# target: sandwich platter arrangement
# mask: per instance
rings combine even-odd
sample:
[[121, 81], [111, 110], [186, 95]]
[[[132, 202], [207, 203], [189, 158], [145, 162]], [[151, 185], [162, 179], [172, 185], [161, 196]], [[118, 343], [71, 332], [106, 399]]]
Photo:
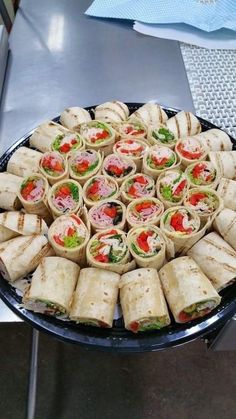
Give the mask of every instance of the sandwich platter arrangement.
[[188, 112], [165, 108], [155, 103], [127, 103], [112, 101], [85, 109], [78, 107], [68, 108], [52, 121], [46, 121], [7, 150], [0, 159], [0, 294], [4, 302], [18, 315], [33, 326], [66, 341], [110, 351], [131, 352], [159, 350], [187, 342], [218, 328], [236, 313], [236, 141], [214, 125]]

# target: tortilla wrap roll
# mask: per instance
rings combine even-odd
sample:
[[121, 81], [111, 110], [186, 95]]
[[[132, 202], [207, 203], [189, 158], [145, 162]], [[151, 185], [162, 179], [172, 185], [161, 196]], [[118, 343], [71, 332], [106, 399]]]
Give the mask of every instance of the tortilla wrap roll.
[[86, 246], [90, 237], [89, 231], [83, 222], [81, 218], [74, 214], [70, 215], [63, 215], [57, 218], [51, 225], [48, 232], [48, 239], [56, 254], [57, 255], [66, 258], [79, 264], [79, 266], [86, 266]]
[[177, 141], [175, 148], [175, 151], [181, 161], [181, 165], [185, 168], [189, 166], [191, 164], [195, 162], [198, 162], [202, 160], [205, 160], [207, 156], [208, 149], [203, 146], [200, 141], [199, 141], [194, 137], [187, 137]]
[[169, 306], [174, 318], [177, 323], [183, 323], [200, 318], [208, 314], [220, 304], [221, 298], [214, 288], [210, 281], [191, 257], [185, 256], [176, 259], [166, 264], [159, 272], [163, 290]]
[[107, 176], [103, 175], [96, 175], [91, 178], [84, 184], [83, 189], [83, 197], [84, 201], [88, 208], [90, 208], [94, 205], [105, 200], [110, 199], [117, 199], [119, 196], [119, 188], [117, 182], [113, 179]]
[[189, 165], [186, 169], [185, 173], [187, 178], [189, 182], [189, 186], [191, 187], [195, 187], [199, 186], [213, 188], [211, 189], [216, 189], [217, 186], [220, 180], [220, 175], [219, 170], [215, 168], [213, 164], [209, 161], [199, 161], [201, 162], [196, 162]]
[[158, 274], [156, 269], [146, 268], [140, 268], [122, 275], [119, 287], [120, 287], [120, 300], [122, 308], [125, 326], [125, 328], [135, 333], [142, 331], [157, 330], [167, 326], [170, 324], [170, 319], [166, 303]]
[[20, 185], [23, 179], [24, 178], [20, 177], [14, 175], [7, 172], [4, 172], [0, 173], [0, 208], [11, 211], [12, 210], [16, 210], [21, 209], [22, 205], [18, 197], [18, 193]]
[[135, 261], [131, 260], [131, 256], [128, 249], [127, 240], [125, 233], [121, 230], [114, 228], [112, 229], [108, 229], [97, 233], [92, 237], [88, 243], [86, 251], [87, 261], [88, 266], [105, 269], [121, 274], [126, 272], [135, 268]]
[[115, 179], [118, 185], [121, 185], [123, 181], [133, 175], [136, 171], [136, 164], [131, 159], [121, 156], [115, 154], [111, 154], [105, 158], [102, 165], [102, 173], [107, 176], [111, 178]]
[[152, 177], [155, 181], [159, 175], [165, 171], [176, 168], [180, 165], [180, 161], [177, 155], [173, 150], [168, 147], [156, 145], [149, 148], [149, 150], [144, 154], [143, 161], [143, 172]]
[[202, 132], [199, 134], [194, 136], [194, 139], [195, 138], [201, 142], [203, 146], [208, 148], [211, 151], [231, 151], [233, 146], [233, 145], [227, 133], [219, 129], [209, 129], [209, 130]]
[[[31, 236], [20, 236], [12, 239], [0, 245], [0, 271], [2, 275], [7, 281], [12, 282], [22, 278], [34, 270], [38, 265], [43, 257], [48, 256], [54, 255], [54, 252], [49, 243], [47, 239], [44, 235], [35, 235]], [[4, 247], [2, 251], [2, 246]]]
[[114, 142], [115, 144], [115, 132], [113, 128], [109, 125], [99, 120], [94, 120], [80, 125], [80, 134], [84, 139], [86, 147], [87, 148], [102, 152], [106, 156], [112, 153]]
[[51, 211], [54, 219], [59, 216], [67, 214], [68, 215], [77, 213], [83, 204], [82, 192], [82, 188], [79, 183], [72, 179], [66, 179], [54, 184], [48, 193], [48, 204]]
[[76, 321], [76, 322], [103, 328], [111, 328], [113, 323], [114, 313], [118, 295], [120, 275], [116, 273], [104, 270], [105, 269], [89, 268], [85, 268], [80, 271], [79, 279], [74, 294], [70, 312], [70, 319]]
[[47, 152], [43, 154], [40, 160], [39, 165], [39, 169], [41, 173], [48, 181], [50, 185], [52, 185], [61, 180], [65, 179], [69, 177], [69, 172], [67, 159], [66, 159], [59, 153], [55, 151], [50, 151], [52, 152]]
[[103, 157], [99, 151], [88, 149], [82, 150], [75, 152], [69, 156], [68, 160], [69, 168], [69, 173], [71, 178], [79, 182], [83, 186], [88, 179], [97, 174], [100, 173], [101, 165], [102, 165]]
[[42, 153], [39, 152], [26, 147], [19, 147], [13, 154], [9, 160], [7, 166], [7, 172], [11, 173], [17, 176], [24, 177], [28, 176], [34, 172], [38, 172], [39, 170], [39, 163], [42, 156]]
[[147, 136], [149, 144], [151, 145], [166, 146], [172, 149], [174, 149], [177, 139], [173, 133], [164, 125], [163, 124], [158, 126], [153, 127], [151, 126], [149, 127]]
[[166, 209], [178, 205], [182, 204], [188, 189], [189, 184], [185, 174], [179, 170], [169, 170], [164, 172], [160, 174], [157, 180], [156, 186], [157, 196], [162, 202], [165, 208]]
[[140, 227], [132, 228], [129, 232], [127, 236], [128, 247], [131, 254], [136, 262], [138, 267], [147, 268], [154, 268], [158, 270], [163, 266], [166, 260], [166, 243], [163, 234], [159, 228], [153, 225], [147, 225]]
[[221, 178], [217, 190], [217, 192], [222, 199], [223, 199], [224, 205], [226, 207], [233, 210], [236, 210], [236, 181], [224, 178]]
[[41, 261], [37, 268], [33, 274], [31, 284], [25, 292], [23, 298], [24, 308], [35, 312], [54, 316], [69, 315], [70, 308], [73, 294], [78, 278], [80, 269], [77, 264], [61, 257], [44, 257]]
[[33, 214], [27, 214], [22, 212], [13, 211], [7, 212], [0, 213], [0, 242], [8, 240], [19, 235], [25, 235], [23, 236], [34, 235], [47, 234], [48, 228], [44, 220], [37, 215]]
[[214, 228], [223, 238], [229, 245], [231, 245], [234, 250], [236, 250], [236, 212], [230, 209], [226, 208], [225, 208], [217, 215], [215, 219], [213, 224]]
[[88, 214], [89, 220], [91, 224], [93, 232], [98, 232], [102, 230], [112, 228], [114, 227], [119, 229], [124, 230], [126, 223], [126, 208], [124, 204], [117, 200], [109, 199], [96, 204], [91, 207]]
[[145, 141], [145, 138], [147, 134], [147, 128], [145, 124], [138, 120], [133, 120], [135, 121], [127, 121], [118, 123], [115, 125], [113, 125], [116, 131], [118, 140], [119, 139], [134, 139], [132, 138], [140, 139]]
[[199, 266], [205, 274], [211, 281], [216, 290], [219, 291], [235, 282], [236, 276], [236, 253], [232, 247], [215, 232], [211, 232], [200, 240], [189, 250], [187, 254], [194, 259]]
[[128, 204], [137, 198], [152, 197], [155, 195], [155, 183], [152, 177], [149, 176], [141, 173], [136, 173], [124, 181], [121, 186], [120, 191], [122, 201], [126, 204]]
[[141, 198], [135, 199], [131, 202], [129, 204], [127, 208], [126, 217], [129, 228], [142, 226], [148, 224], [159, 225], [160, 218], [164, 211], [164, 206], [162, 202], [156, 198], [152, 197], [148, 198]]
[[230, 179], [236, 180], [236, 150], [232, 150], [234, 151], [225, 151], [209, 152], [209, 159], [212, 163], [216, 169], [218, 169], [221, 174], [221, 176], [225, 178]]
[[58, 135], [63, 135], [71, 133], [72, 132], [68, 130], [64, 127], [59, 124], [52, 121], [46, 121], [46, 122], [38, 126], [33, 133], [30, 138], [30, 147], [31, 147], [35, 148], [44, 153], [44, 152], [51, 151], [51, 147], [52, 143]]
[[167, 128], [174, 134], [177, 139], [195, 135], [200, 133], [201, 131], [201, 125], [197, 118], [190, 112], [180, 111], [182, 112], [179, 112], [174, 116], [169, 119], [166, 123]]
[[95, 109], [95, 119], [98, 120], [110, 123], [115, 123], [119, 122], [126, 121], [129, 115], [129, 111], [128, 107], [125, 103], [118, 101], [112, 101], [110, 102], [106, 102], [97, 106]]
[[24, 208], [27, 213], [39, 215], [41, 217], [45, 220], [48, 225], [52, 222], [52, 216], [48, 205], [48, 201], [47, 194], [48, 196], [49, 186], [47, 180], [45, 177], [38, 173], [34, 173], [29, 176], [24, 178], [19, 188], [18, 196]]
[[207, 221], [209, 217], [213, 220], [218, 213], [222, 210], [224, 206], [223, 201], [216, 191], [209, 188], [197, 187], [198, 188], [193, 188], [188, 191], [184, 199], [184, 206], [193, 211], [197, 213], [201, 221]]
[[175, 248], [175, 252], [178, 254], [183, 254], [198, 240], [204, 235], [209, 225], [208, 222], [201, 227], [200, 217], [194, 212], [182, 206], [175, 206], [177, 207], [172, 207], [166, 210], [163, 214], [160, 221], [160, 227], [166, 236], [173, 241]]
[[146, 103], [137, 110], [131, 114], [130, 118], [129, 116], [129, 121], [134, 121], [138, 120], [140, 121], [147, 126], [152, 126], [156, 127], [167, 122], [168, 117], [164, 110], [157, 104], [155, 103]]
[[142, 160], [145, 153], [149, 149], [148, 145], [144, 140], [134, 139], [122, 139], [116, 143], [113, 148], [113, 153], [117, 154], [118, 156], [125, 157], [132, 160], [136, 165], [137, 171], [140, 171], [142, 167]]
[[79, 132], [81, 123], [85, 123], [91, 121], [91, 117], [89, 112], [86, 110], [80, 107], [71, 107], [65, 109], [60, 116], [60, 123], [65, 127], [70, 130]]

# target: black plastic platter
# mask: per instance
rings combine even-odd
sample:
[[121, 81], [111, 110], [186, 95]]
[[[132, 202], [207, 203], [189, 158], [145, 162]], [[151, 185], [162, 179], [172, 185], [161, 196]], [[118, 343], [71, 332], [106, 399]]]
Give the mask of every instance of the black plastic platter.
[[[183, 324], [176, 324], [173, 319], [171, 325], [159, 331], [153, 331], [136, 334], [131, 333], [124, 328], [122, 319], [115, 320], [114, 325], [112, 329], [101, 329], [89, 326], [79, 325], [69, 321], [63, 321], [56, 318], [34, 313], [26, 310], [20, 306], [21, 299], [12, 286], [0, 276], [0, 295], [5, 303], [14, 313], [40, 331], [48, 333], [57, 338], [67, 342], [80, 344], [88, 348], [117, 352], [135, 352], [154, 351], [161, 350], [179, 345], [203, 336], [208, 333], [219, 328], [236, 313], [236, 283], [227, 288], [221, 292], [222, 300], [220, 305], [208, 315], [204, 318]], [[6, 166], [9, 159], [16, 149], [21, 146], [29, 146], [29, 138], [33, 130], [18, 141], [6, 151], [0, 159], [0, 171], [6, 170]], [[209, 122], [199, 118], [203, 131], [213, 128], [219, 128]], [[131, 113], [144, 104], [141, 103], [127, 103]], [[174, 116], [179, 110], [163, 107], [169, 117]], [[94, 106], [86, 108], [93, 115]], [[236, 141], [231, 137], [234, 149], [236, 149]], [[53, 121], [58, 122], [60, 118], [56, 117]]]

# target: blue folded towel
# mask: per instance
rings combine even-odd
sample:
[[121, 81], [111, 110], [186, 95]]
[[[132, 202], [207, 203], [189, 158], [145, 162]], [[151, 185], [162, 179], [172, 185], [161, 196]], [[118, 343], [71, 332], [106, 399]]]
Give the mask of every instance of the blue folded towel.
[[116, 18], [136, 20], [146, 23], [158, 24], [173, 23], [185, 23], [206, 31], [208, 32], [224, 28], [236, 30], [236, 0], [95, 0], [86, 12], [86, 15], [109, 18]]

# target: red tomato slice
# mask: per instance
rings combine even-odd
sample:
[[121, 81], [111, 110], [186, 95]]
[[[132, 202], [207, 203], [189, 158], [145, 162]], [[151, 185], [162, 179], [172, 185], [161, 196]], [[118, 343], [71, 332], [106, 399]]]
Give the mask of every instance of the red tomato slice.
[[148, 237], [152, 236], [154, 234], [150, 231], [143, 231], [137, 238], [137, 242], [140, 248], [141, 249], [145, 252], [148, 252], [149, 250], [149, 246], [147, 242]]
[[64, 185], [63, 186], [62, 185], [58, 191], [57, 191], [55, 196], [58, 197], [65, 197], [71, 195], [71, 191], [69, 187], [70, 186]]
[[84, 173], [89, 167], [89, 162], [86, 160], [82, 161], [82, 162], [77, 164], [76, 168], [77, 172], [82, 173]]
[[183, 310], [182, 313], [181, 311], [178, 317], [180, 322], [187, 322], [191, 320], [191, 316], [187, 313], [186, 314]]
[[89, 187], [87, 191], [88, 195], [96, 195], [99, 189], [99, 181], [94, 180], [96, 181], [94, 182], [93, 183], [90, 187]]
[[141, 212], [141, 211], [152, 207], [153, 203], [152, 205], [152, 202], [145, 201], [141, 203], [136, 205], [135, 208], [135, 209], [137, 212]]
[[121, 176], [123, 172], [123, 169], [111, 164], [111, 165], [108, 166], [107, 170], [111, 172], [112, 173], [117, 176]]
[[26, 200], [28, 199], [30, 194], [34, 189], [35, 185], [34, 187], [34, 181], [30, 181], [27, 185], [25, 185], [23, 189], [22, 188], [21, 193], [22, 197]]
[[174, 196], [179, 196], [183, 190], [186, 185], [187, 181], [186, 179], [182, 181], [181, 182], [176, 189], [174, 193]]
[[72, 146], [68, 143], [65, 143], [59, 147], [60, 152], [64, 153], [68, 153], [70, 151], [71, 147]]
[[99, 262], [103, 263], [107, 263], [109, 262], [109, 258], [108, 255], [98, 254], [99, 255], [95, 256], [95, 260], [97, 260]]
[[206, 168], [206, 164], [200, 163], [198, 164], [196, 164], [193, 169], [192, 172], [193, 177], [195, 178], [199, 178], [201, 174]]
[[53, 238], [54, 240], [58, 245], [65, 246], [63, 240], [58, 236], [54, 235]]
[[68, 229], [67, 235], [70, 237], [74, 235], [76, 231], [74, 228], [70, 227]]
[[183, 214], [179, 213], [176, 213], [172, 215], [170, 222], [170, 224], [174, 229], [176, 231], [190, 233], [192, 232], [192, 228], [185, 229], [183, 226], [183, 218], [184, 218]]
[[195, 160], [200, 158], [202, 156], [202, 152], [201, 151], [197, 152], [191, 152], [184, 149], [184, 144], [180, 143], [179, 143], [177, 147], [177, 148], [181, 155], [187, 159], [191, 160]]
[[105, 236], [109, 235], [113, 235], [117, 234], [117, 231], [114, 229], [113, 229], [109, 231], [104, 234], [101, 234], [99, 237], [99, 239], [103, 238]]
[[165, 157], [158, 159], [153, 156], [152, 159], [154, 162], [156, 166], [163, 166], [168, 162], [168, 158], [166, 157]]
[[203, 199], [207, 198], [207, 195], [204, 193], [198, 192], [200, 193], [196, 193], [192, 194], [189, 198], [189, 201], [191, 205], [196, 206], [199, 202], [200, 201]]
[[76, 215], [72, 214], [71, 217], [78, 223], [76, 224], [81, 224], [81, 221]]
[[130, 195], [131, 197], [135, 197], [133, 198], [137, 197], [137, 190], [135, 186], [133, 185], [135, 184], [131, 185], [131, 186], [127, 192], [129, 196]]
[[117, 213], [117, 211], [116, 207], [105, 207], [103, 211], [104, 211], [104, 212], [108, 217], [112, 218], [112, 219], [116, 217]]
[[134, 321], [134, 322], [131, 323], [130, 326], [129, 325], [131, 331], [135, 333], [137, 333], [139, 328], [139, 322]]
[[135, 182], [137, 182], [143, 185], [146, 185], [148, 182], [146, 178], [144, 176], [140, 175], [135, 177]]

